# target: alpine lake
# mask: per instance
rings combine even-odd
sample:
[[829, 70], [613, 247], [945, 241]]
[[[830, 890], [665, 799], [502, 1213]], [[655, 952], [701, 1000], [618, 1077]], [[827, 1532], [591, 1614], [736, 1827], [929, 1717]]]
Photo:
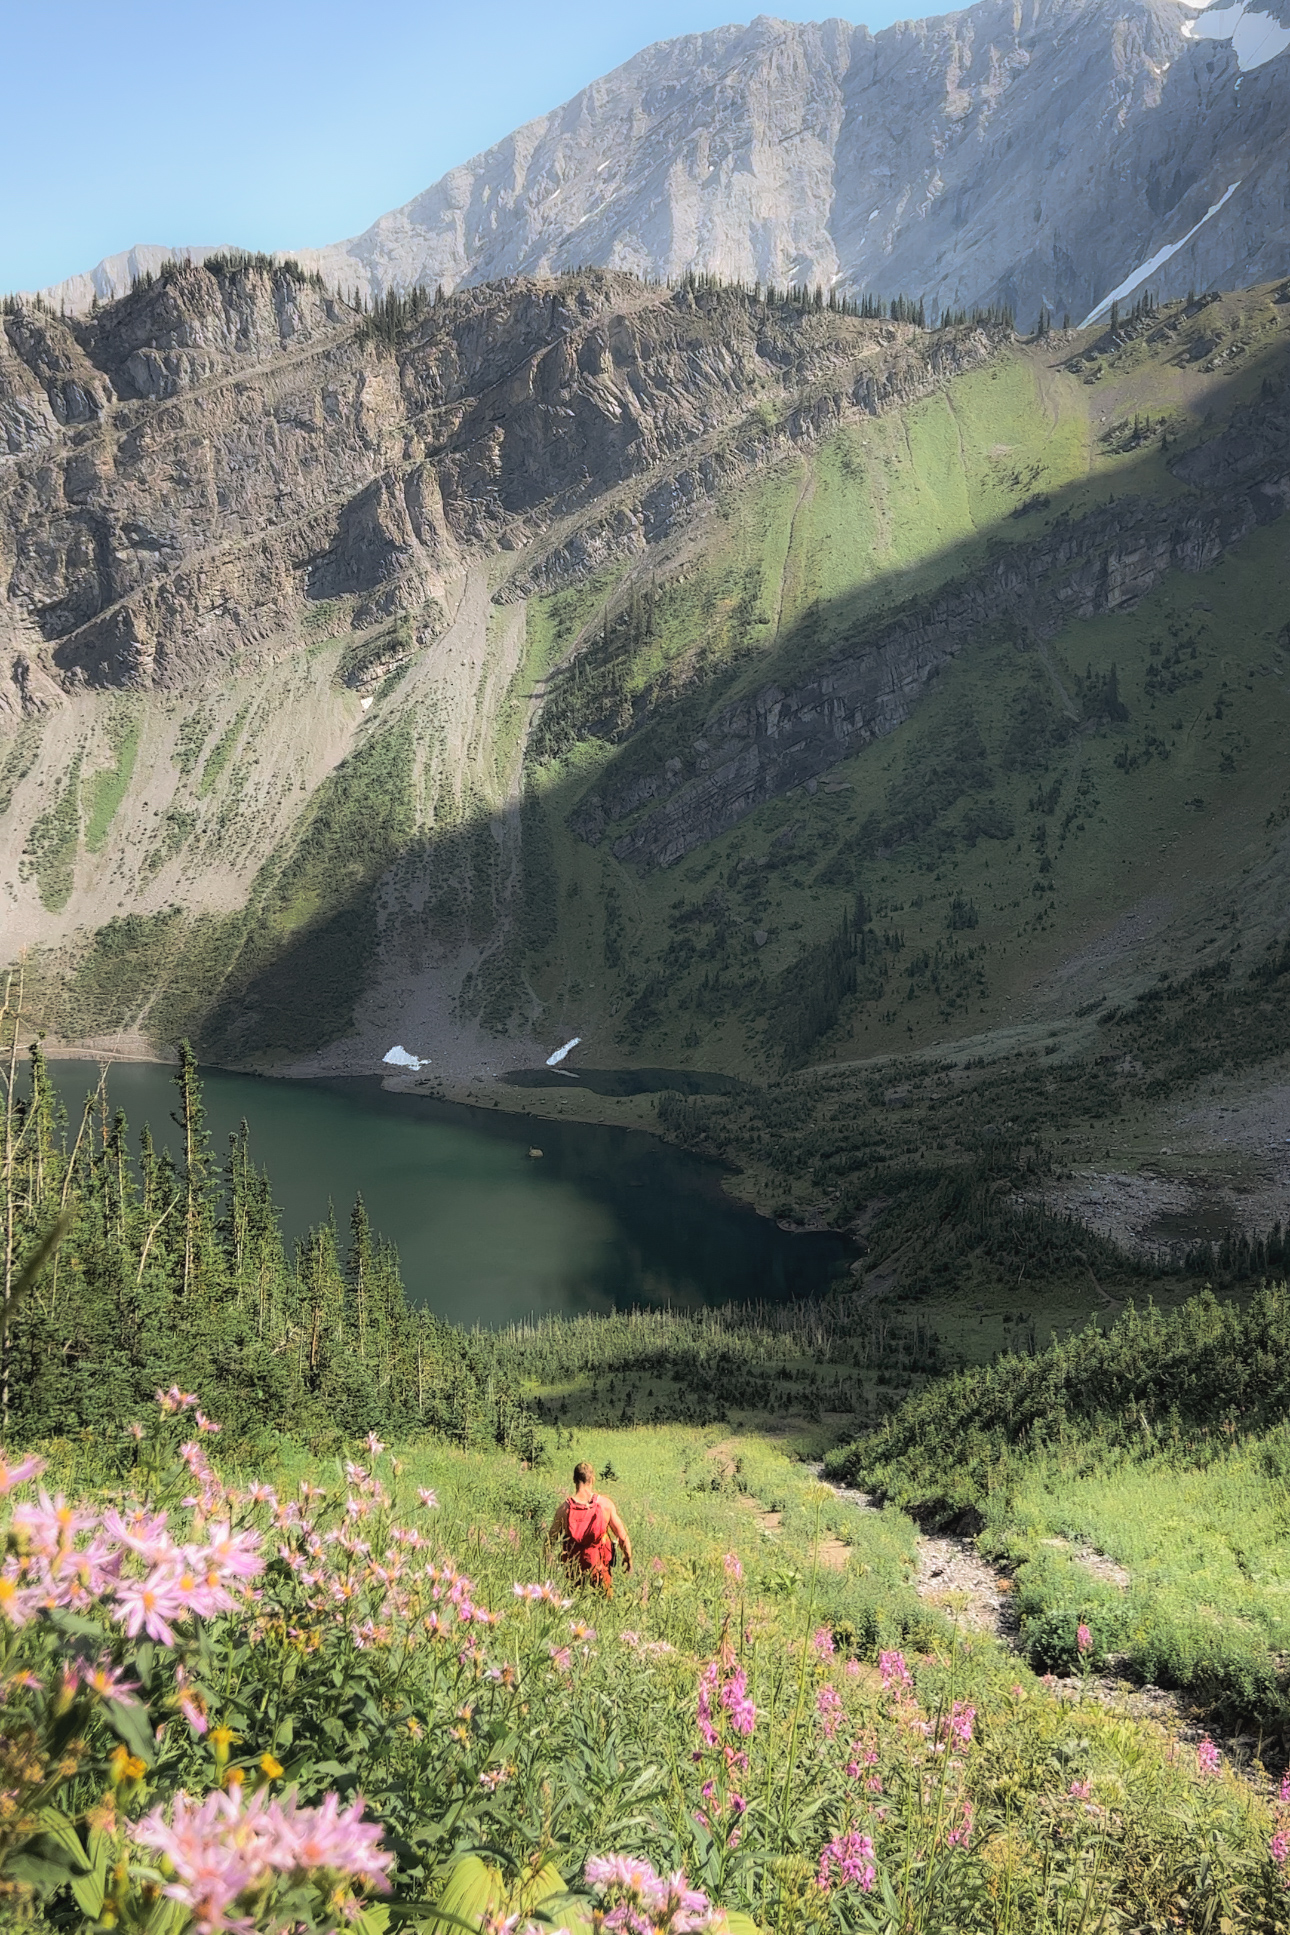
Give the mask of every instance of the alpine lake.
[[[379, 1076], [296, 1081], [202, 1069], [211, 1154], [218, 1163], [244, 1118], [250, 1125], [252, 1158], [270, 1174], [288, 1245], [334, 1209], [343, 1249], [351, 1205], [361, 1191], [374, 1228], [397, 1245], [409, 1298], [456, 1324], [494, 1328], [535, 1317], [646, 1307], [785, 1301], [825, 1293], [845, 1276], [855, 1251], [846, 1238], [830, 1232], [789, 1232], [732, 1198], [722, 1187], [722, 1169], [639, 1129], [543, 1119], [382, 1088]], [[163, 1064], [113, 1063], [108, 1076], [109, 1106], [126, 1112], [132, 1146], [146, 1121], [159, 1147], [179, 1148], [173, 1070]], [[74, 1137], [86, 1095], [99, 1084], [98, 1062], [62, 1059], [49, 1065]], [[603, 1093], [655, 1087], [708, 1087], [687, 1071], [588, 1071], [589, 1083]], [[512, 1078], [515, 1086], [547, 1086], [541, 1071]]]

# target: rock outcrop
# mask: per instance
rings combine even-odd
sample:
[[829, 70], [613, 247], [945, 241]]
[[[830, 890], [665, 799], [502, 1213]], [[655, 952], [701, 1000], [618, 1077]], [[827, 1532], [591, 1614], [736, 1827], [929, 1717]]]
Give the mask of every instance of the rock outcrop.
[[[188, 266], [79, 321], [24, 307], [4, 317], [0, 348], [0, 431], [12, 456], [0, 466], [0, 569], [7, 629], [29, 660], [42, 639], [47, 670], [68, 685], [183, 689], [291, 646], [298, 627], [325, 601], [344, 601], [342, 624], [358, 628], [438, 598], [470, 555], [521, 551], [515, 594], [567, 580], [601, 555], [663, 536], [707, 503], [724, 478], [826, 433], [847, 409], [880, 410], [922, 394], [991, 350], [987, 334], [970, 328], [931, 333], [712, 290], [647, 288], [627, 277], [594, 274], [557, 283], [514, 282], [460, 294], [411, 318], [393, 347], [314, 281], [257, 266], [228, 272]], [[755, 406], [773, 400], [772, 429]]]

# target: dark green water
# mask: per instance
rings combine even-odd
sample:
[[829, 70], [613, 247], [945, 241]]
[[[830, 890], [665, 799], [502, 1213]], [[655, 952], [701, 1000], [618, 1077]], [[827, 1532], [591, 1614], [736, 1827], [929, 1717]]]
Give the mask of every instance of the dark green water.
[[[251, 1126], [253, 1154], [270, 1172], [288, 1240], [324, 1218], [331, 1200], [343, 1229], [355, 1194], [361, 1189], [374, 1225], [398, 1245], [408, 1293], [452, 1321], [493, 1327], [537, 1313], [577, 1313], [643, 1304], [690, 1306], [749, 1300], [776, 1301], [821, 1292], [844, 1271], [855, 1251], [835, 1234], [790, 1234], [725, 1195], [717, 1169], [642, 1132], [576, 1123], [558, 1123], [384, 1091], [375, 1077], [302, 1084], [205, 1070], [203, 1078], [213, 1152], [220, 1156], [244, 1116]], [[177, 1146], [171, 1071], [155, 1064], [117, 1064], [108, 1077], [111, 1105], [125, 1109], [133, 1134], [148, 1120], [158, 1145]], [[73, 1118], [98, 1077], [97, 1063], [52, 1063], [53, 1076]], [[541, 1160], [528, 1158], [530, 1144], [543, 1148]]]

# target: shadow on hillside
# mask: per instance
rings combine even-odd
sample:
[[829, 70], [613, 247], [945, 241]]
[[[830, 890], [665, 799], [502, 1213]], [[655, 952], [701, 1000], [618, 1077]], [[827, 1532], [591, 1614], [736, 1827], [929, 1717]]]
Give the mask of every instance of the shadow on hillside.
[[[501, 1015], [525, 951], [555, 937], [555, 877], [549, 837], [536, 822], [523, 830], [523, 855], [516, 879], [505, 881], [489, 815], [479, 811], [463, 824], [418, 834], [409, 804], [407, 758], [368, 759], [372, 770], [356, 777], [359, 755], [350, 755], [307, 811], [296, 852], [258, 880], [241, 948], [195, 1030], [205, 1057], [232, 1065], [299, 1056], [348, 1034], [381, 949], [399, 949], [410, 962], [497, 938], [499, 918], [509, 916], [510, 937], [490, 953]], [[594, 784], [601, 795], [632, 784], [693, 745], [706, 723], [736, 692], [815, 677], [831, 662], [862, 654], [956, 601], [966, 615], [949, 658], [980, 638], [1031, 647], [1054, 609], [1051, 580], [1122, 548], [1143, 527], [1170, 536], [1204, 524], [1211, 538], [1192, 547], [1201, 562], [1279, 512], [1279, 501], [1233, 484], [1256, 429], [1270, 447], [1285, 421], [1284, 383], [1272, 390], [1281, 408], [1256, 404], [1227, 426], [1225, 416], [1287, 354], [1282, 343], [1216, 385], [1208, 414], [1224, 427], [1190, 434], [1162, 456], [1158, 428], [1127, 449], [1112, 486], [1083, 480], [1028, 503], [938, 554], [938, 583], [910, 598], [910, 570], [893, 570], [857, 592], [811, 610], [763, 664], [727, 666], [670, 701], [658, 717], [627, 730]], [[292, 925], [303, 881], [323, 912]], [[392, 744], [407, 727], [395, 705], [386, 732], [371, 744]], [[854, 749], [838, 738], [813, 770], [820, 770]], [[778, 793], [807, 774], [788, 773]]]

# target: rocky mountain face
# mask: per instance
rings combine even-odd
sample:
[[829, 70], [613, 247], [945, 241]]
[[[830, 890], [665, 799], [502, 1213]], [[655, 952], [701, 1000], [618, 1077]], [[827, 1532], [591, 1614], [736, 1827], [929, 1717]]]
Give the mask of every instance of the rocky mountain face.
[[[980, 918], [1000, 961], [1050, 944], [1060, 788], [1062, 842], [1110, 840], [1176, 790], [1170, 838], [1198, 856], [1185, 890], [1207, 907], [1214, 863], [1281, 907], [1281, 875], [1246, 845], [1277, 803], [1250, 751], [1279, 726], [1289, 589], [1279, 535], [1290, 496], [1289, 284], [1138, 312], [1113, 326], [1023, 340], [988, 318], [930, 330], [690, 277], [671, 289], [612, 271], [505, 281], [361, 314], [314, 274], [218, 259], [168, 271], [81, 319], [10, 303], [0, 319], [0, 871], [6, 958], [26, 953], [41, 1015], [62, 1040], [161, 1043], [189, 1030], [224, 1063], [371, 1068], [395, 1040], [465, 1074], [593, 1028], [614, 1054], [689, 1055], [704, 1013], [712, 1064], [744, 1068], [802, 961], [807, 974], [861, 880], [902, 915], [883, 930], [922, 961]], [[1093, 854], [1069, 896], [1069, 945], [1083, 944], [1090, 907], [1119, 906], [1142, 852]], [[934, 1037], [954, 1013], [951, 971], [930, 967], [898, 1012]], [[983, 937], [955, 944], [953, 972], [984, 991]], [[869, 998], [894, 1017], [887, 955]], [[1228, 833], [1201, 818], [1230, 796]]]
[[[294, 629], [319, 602], [343, 600], [353, 630], [445, 597], [471, 556], [517, 553], [516, 596], [646, 547], [709, 499], [721, 480], [833, 425], [847, 408], [890, 409], [990, 352], [987, 336], [971, 328], [936, 333], [728, 296], [646, 290], [629, 278], [591, 275], [570, 284], [513, 283], [464, 293], [425, 312], [391, 355], [360, 317], [314, 282], [264, 268], [228, 274], [188, 266], [83, 320], [22, 308], [5, 317], [0, 344], [0, 429], [11, 458], [0, 469], [0, 566], [9, 634], [20, 654], [36, 635], [46, 673], [74, 687], [183, 689], [289, 646]], [[791, 399], [781, 421], [750, 413], [762, 399]]]
[[[669, 279], [697, 269], [729, 278], [924, 297], [933, 308], [1007, 303], [1028, 326], [1042, 305], [1078, 322], [1115, 289], [1145, 282], [1165, 294], [1255, 283], [1290, 270], [1290, 33], [1286, 0], [1203, 9], [1188, 0], [981, 0], [959, 13], [895, 25], [875, 35], [840, 20], [800, 25], [767, 18], [658, 44], [459, 168], [352, 240], [300, 256], [334, 288], [371, 294], [554, 273], [586, 263]], [[88, 278], [49, 291], [54, 307], [87, 301]], [[93, 285], [122, 286], [104, 263]]]

